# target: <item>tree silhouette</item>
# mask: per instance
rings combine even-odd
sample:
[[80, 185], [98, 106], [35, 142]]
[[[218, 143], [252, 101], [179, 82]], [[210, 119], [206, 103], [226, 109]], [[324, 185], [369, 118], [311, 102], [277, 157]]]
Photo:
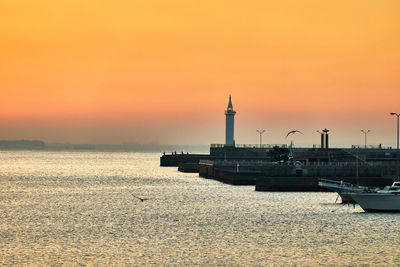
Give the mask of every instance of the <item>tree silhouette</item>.
[[289, 148], [278, 147], [280, 146], [274, 146], [269, 152], [270, 158], [271, 156], [271, 161], [273, 161], [274, 162], [283, 160], [284, 162], [288, 161]]

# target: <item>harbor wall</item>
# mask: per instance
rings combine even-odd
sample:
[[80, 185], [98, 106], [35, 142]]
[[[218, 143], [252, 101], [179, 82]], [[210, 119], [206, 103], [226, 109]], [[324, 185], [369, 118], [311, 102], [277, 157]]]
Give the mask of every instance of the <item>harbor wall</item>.
[[221, 182], [234, 185], [255, 185], [257, 177], [261, 177], [263, 175], [261, 172], [251, 171], [245, 171], [247, 170], [242, 171], [228, 170], [219, 169], [215, 169], [214, 174], [214, 179]]
[[290, 163], [272, 162], [268, 151], [272, 148], [211, 146], [210, 155], [204, 154], [173, 153], [168, 155], [164, 154], [160, 159], [160, 166], [177, 166], [180, 172], [198, 172], [200, 177], [211, 179], [234, 185], [255, 185], [257, 191], [325, 191], [318, 184], [318, 179], [322, 178], [375, 187], [382, 187], [390, 184], [399, 171], [399, 153], [391, 149], [340, 149], [336, 148], [324, 149], [315, 148], [309, 149], [292, 149], [294, 156]]
[[[281, 191], [304, 192], [319, 192], [330, 191], [318, 186], [318, 181], [319, 177], [295, 177], [261, 177], [257, 178], [256, 182], [255, 191]], [[359, 185], [363, 186], [374, 187], [383, 187], [392, 184], [392, 179], [387, 177], [359, 177], [356, 182], [356, 179], [352, 177], [344, 177], [340, 178], [329, 178], [335, 180], [342, 181], [354, 184], [357, 184], [358, 180]]]
[[232, 166], [222, 166], [216, 169], [213, 161], [202, 160], [198, 165], [199, 169], [199, 176], [205, 178], [209, 179], [213, 179], [225, 183], [235, 185], [255, 185], [256, 181], [256, 178], [262, 175], [262, 173], [256, 171], [248, 170], [242, 170], [235, 168]]
[[324, 178], [357, 184], [373, 187], [383, 187], [392, 183], [392, 176], [385, 174], [384, 169], [380, 165], [372, 166], [367, 165], [363, 166], [347, 165], [349, 164], [333, 165], [305, 166], [299, 168], [294, 166], [284, 165], [276, 165], [258, 162], [244, 164], [244, 162], [234, 164], [233, 162], [227, 161], [218, 161], [202, 160], [199, 164], [199, 176], [205, 178], [212, 179], [226, 183], [238, 185], [238, 184], [255, 185], [257, 191], [296, 191], [300, 192], [305, 191], [309, 192], [322, 191], [327, 190], [318, 186], [318, 178]]
[[212, 159], [211, 155], [205, 154], [199, 154], [177, 153], [174, 153], [170, 154], [165, 154], [160, 157], [160, 166], [169, 167], [177, 167], [181, 164], [188, 163], [196, 163], [196, 164], [202, 159]]
[[199, 172], [199, 168], [198, 163], [188, 162], [184, 163], [180, 163], [178, 166], [178, 171], [186, 173], [197, 173]]

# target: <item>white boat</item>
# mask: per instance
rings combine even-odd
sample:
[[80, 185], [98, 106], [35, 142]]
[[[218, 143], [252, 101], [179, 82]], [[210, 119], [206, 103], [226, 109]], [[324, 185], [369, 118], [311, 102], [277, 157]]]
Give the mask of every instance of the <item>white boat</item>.
[[375, 192], [371, 192], [355, 193], [351, 194], [352, 198], [359, 204], [364, 211], [369, 212], [400, 212], [400, 181], [396, 181], [390, 186], [385, 187], [383, 190], [379, 190]]
[[382, 190], [378, 190], [377, 193], [391, 193], [400, 192], [400, 181], [395, 181], [391, 186], [387, 186]]
[[355, 192], [360, 193], [365, 191], [369, 188], [368, 187], [358, 186], [348, 183], [341, 181], [325, 179], [319, 179], [318, 184], [319, 186], [330, 190], [338, 193], [342, 200], [342, 203], [355, 203], [354, 199], [352, 197], [352, 193]]

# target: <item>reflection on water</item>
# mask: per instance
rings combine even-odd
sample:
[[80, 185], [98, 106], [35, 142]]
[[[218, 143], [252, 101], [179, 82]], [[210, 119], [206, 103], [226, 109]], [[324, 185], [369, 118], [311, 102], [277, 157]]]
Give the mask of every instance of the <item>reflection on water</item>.
[[[335, 193], [279, 193], [255, 192], [253, 186], [230, 186], [215, 181], [199, 178], [197, 174], [185, 174], [177, 172], [176, 168], [160, 168], [158, 154], [69, 152], [0, 152], [0, 263], [10, 265], [26, 265], [30, 264], [49, 265], [61, 264], [74, 265], [226, 265], [244, 266], [277, 265], [400, 265], [398, 249], [400, 244], [400, 214], [366, 214], [358, 207], [333, 204], [336, 198]], [[142, 202], [132, 195], [150, 199]]]

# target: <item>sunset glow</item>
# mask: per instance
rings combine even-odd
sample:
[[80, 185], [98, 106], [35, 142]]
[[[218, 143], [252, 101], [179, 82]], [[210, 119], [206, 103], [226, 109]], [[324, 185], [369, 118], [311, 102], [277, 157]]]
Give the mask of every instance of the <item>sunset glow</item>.
[[333, 146], [360, 144], [364, 140], [360, 129], [371, 129], [369, 136], [371, 143], [395, 146], [395, 121], [389, 112], [400, 112], [400, 4], [399, 0], [365, 1], [320, 1], [314, 0], [294, 1], [182, 1], [178, 0], [166, 1], [98, 1], [2, 0], [0, 4], [0, 139], [39, 139], [49, 142], [100, 143], [145, 142], [157, 141], [169, 144], [197, 144], [224, 143], [224, 114], [230, 93], [236, 112], [235, 131], [237, 143], [257, 143], [258, 137], [255, 129], [266, 129], [265, 143], [289, 143], [284, 137], [289, 130], [300, 129], [306, 134], [294, 140], [305, 145], [317, 144], [320, 138], [315, 131], [326, 127], [331, 130]]

